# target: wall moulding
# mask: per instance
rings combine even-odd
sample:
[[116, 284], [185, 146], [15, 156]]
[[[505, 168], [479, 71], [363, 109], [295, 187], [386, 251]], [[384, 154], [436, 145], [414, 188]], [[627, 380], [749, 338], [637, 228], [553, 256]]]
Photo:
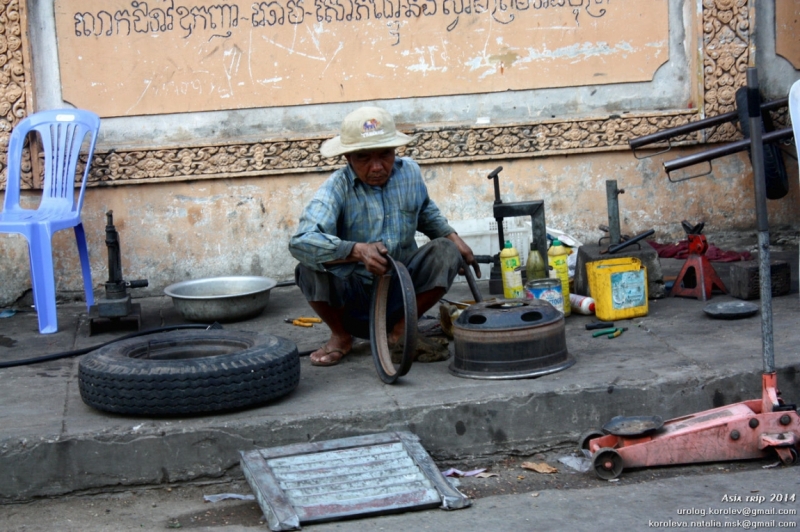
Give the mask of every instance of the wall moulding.
[[[697, 83], [701, 87], [702, 101], [700, 108], [634, 113], [601, 117], [571, 117], [563, 119], [485, 126], [465, 125], [431, 126], [421, 125], [408, 133], [416, 136], [416, 141], [401, 152], [413, 156], [422, 164], [447, 163], [621, 150], [627, 150], [629, 139], [734, 110], [736, 89], [744, 85], [750, 54], [752, 0], [702, 0], [698, 28], [698, 50], [702, 65]], [[90, 186], [100, 186], [255, 176], [327, 171], [341, 164], [340, 160], [324, 159], [319, 154], [318, 147], [328, 136], [309, 138], [282, 138], [253, 142], [206, 144], [181, 147], [159, 147], [98, 151], [93, 161]], [[0, 0], [0, 142], [6, 147], [11, 128], [27, 115], [30, 97], [26, 95], [35, 81], [30, 74], [30, 58], [22, 52], [28, 45], [22, 0]], [[679, 144], [694, 144], [702, 142], [724, 142], [741, 137], [735, 124], [727, 124], [710, 131], [700, 132], [674, 141]], [[5, 152], [0, 153], [0, 189], [5, 188]], [[25, 188], [36, 186], [29, 167], [22, 170]]]
[[[627, 140], [663, 129], [685, 124], [699, 116], [695, 111], [573, 119], [489, 126], [452, 126], [422, 127], [404, 132], [415, 137], [415, 142], [398, 150], [398, 154], [411, 156], [421, 164], [530, 157], [629, 149]], [[330, 136], [312, 138], [267, 140], [262, 142], [165, 149], [157, 148], [123, 152], [113, 151], [95, 153], [89, 185], [115, 185], [182, 180], [224, 178], [327, 171], [343, 164], [343, 158], [325, 159], [319, 155], [319, 145]], [[697, 134], [674, 140], [678, 143], [697, 143]]]

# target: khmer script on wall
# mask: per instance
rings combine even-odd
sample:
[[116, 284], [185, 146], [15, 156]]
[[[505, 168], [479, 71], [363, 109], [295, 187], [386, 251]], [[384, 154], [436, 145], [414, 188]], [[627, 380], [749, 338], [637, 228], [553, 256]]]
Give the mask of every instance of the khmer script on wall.
[[[56, 0], [55, 7], [63, 100], [108, 117], [464, 94], [647, 81], [669, 57], [667, 0], [149, 0]], [[521, 101], [522, 106], [536, 103]]]

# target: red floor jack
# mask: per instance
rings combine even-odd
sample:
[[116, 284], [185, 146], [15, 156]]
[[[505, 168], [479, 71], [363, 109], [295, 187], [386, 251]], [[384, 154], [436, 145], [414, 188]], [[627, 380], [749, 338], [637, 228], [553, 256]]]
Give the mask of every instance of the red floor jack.
[[800, 420], [795, 405], [784, 404], [778, 390], [774, 362], [771, 298], [771, 284], [762, 135], [757, 75], [755, 67], [747, 70], [748, 109], [751, 135], [750, 146], [754, 175], [758, 228], [763, 366], [761, 398], [734, 404], [663, 422], [659, 417], [616, 417], [603, 427], [603, 432], [593, 431], [582, 437], [579, 444], [591, 452], [594, 471], [600, 479], [616, 479], [626, 468], [763, 458], [775, 453], [786, 466], [795, 463], [800, 447]]

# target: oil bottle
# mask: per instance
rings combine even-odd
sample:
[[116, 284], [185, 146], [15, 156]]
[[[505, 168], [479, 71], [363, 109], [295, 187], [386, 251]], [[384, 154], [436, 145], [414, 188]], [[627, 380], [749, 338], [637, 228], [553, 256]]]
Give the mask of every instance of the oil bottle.
[[534, 244], [531, 244], [531, 248], [526, 263], [526, 268], [527, 280], [529, 281], [548, 277], [547, 272], [547, 267], [542, 256]]
[[519, 254], [510, 241], [506, 241], [504, 249], [500, 253], [499, 257], [500, 259], [502, 280], [504, 297], [507, 299], [515, 299], [524, 297], [524, 288], [522, 283], [521, 268]]
[[571, 313], [569, 294], [569, 277], [567, 260], [569, 252], [558, 239], [555, 239], [548, 251], [548, 256], [552, 267], [554, 276], [559, 279], [561, 283], [564, 305], [564, 315], [568, 317]]

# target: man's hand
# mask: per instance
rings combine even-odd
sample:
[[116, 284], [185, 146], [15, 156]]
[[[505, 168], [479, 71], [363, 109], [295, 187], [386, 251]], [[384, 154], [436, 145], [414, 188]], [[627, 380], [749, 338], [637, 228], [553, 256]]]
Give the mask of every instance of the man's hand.
[[385, 256], [388, 255], [388, 249], [384, 246], [382, 242], [375, 242], [371, 243], [356, 243], [353, 248], [351, 253], [351, 257], [364, 264], [368, 272], [372, 273], [373, 275], [380, 276], [386, 273], [389, 268], [389, 263]]
[[[466, 264], [472, 267], [475, 272], [477, 278], [481, 278], [481, 272], [479, 264], [475, 259], [474, 255], [471, 249], [457, 233], [450, 233], [446, 238], [452, 241], [457, 247]], [[462, 267], [458, 270], [461, 275], [466, 275]]]

